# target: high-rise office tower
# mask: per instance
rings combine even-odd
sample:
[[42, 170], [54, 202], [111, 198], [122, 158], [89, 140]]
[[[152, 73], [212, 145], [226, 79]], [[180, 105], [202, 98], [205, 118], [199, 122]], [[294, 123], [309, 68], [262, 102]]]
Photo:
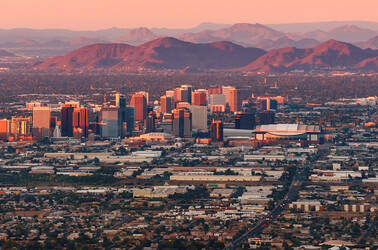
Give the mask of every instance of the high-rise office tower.
[[107, 138], [124, 138], [132, 135], [133, 129], [134, 131], [135, 121], [134, 117], [135, 117], [134, 107], [126, 105], [126, 99], [124, 95], [119, 95], [118, 106], [103, 106], [98, 117], [99, 127], [99, 133], [102, 137]]
[[61, 105], [61, 135], [64, 137], [73, 137], [73, 116], [74, 108], [75, 108], [79, 105], [75, 103], [66, 103]]
[[171, 113], [172, 109], [174, 109], [174, 102], [173, 97], [164, 95], [165, 96], [161, 96], [160, 101], [160, 109], [161, 113]]
[[217, 94], [222, 94], [222, 88], [218, 87], [209, 87], [208, 90], [208, 95]]
[[145, 96], [147, 104], [149, 104], [149, 93], [145, 91], [140, 91], [135, 94], [143, 94], [141, 95]]
[[190, 85], [182, 85], [181, 87], [177, 88], [174, 89], [174, 99], [175, 103], [182, 102], [186, 102], [191, 103], [192, 99], [191, 97], [192, 93], [192, 86]]
[[260, 114], [260, 124], [274, 124], [275, 116], [275, 112], [271, 110], [266, 110], [268, 111], [262, 111]]
[[50, 137], [50, 133], [51, 113], [51, 109], [48, 107], [34, 107], [33, 110], [33, 124], [32, 128], [33, 136], [39, 139]]
[[229, 92], [230, 90], [236, 88], [232, 86], [222, 86], [221, 91], [222, 91], [221, 93], [226, 96], [226, 101], [228, 101]]
[[209, 107], [212, 113], [213, 112], [225, 112], [226, 106], [226, 99], [225, 95], [221, 94], [211, 94], [209, 97]]
[[83, 107], [79, 107], [79, 103], [75, 102], [71, 102], [61, 105], [61, 135], [63, 136], [79, 138], [88, 136], [88, 128], [89, 124], [88, 119], [88, 109]]
[[179, 102], [177, 103], [176, 104], [176, 108], [188, 108], [192, 105], [190, 103], [186, 102]]
[[130, 104], [132, 106], [135, 108], [135, 120], [138, 121], [143, 121], [145, 118], [147, 114], [147, 102], [146, 98], [143, 94], [139, 93], [137, 93], [132, 96]]
[[238, 112], [240, 110], [241, 104], [240, 94], [238, 89], [234, 88], [232, 89], [230, 89], [229, 94], [228, 102], [230, 109], [231, 112]]
[[231, 113], [232, 112], [237, 112], [240, 110], [241, 104], [241, 99], [240, 95], [239, 90], [234, 87], [228, 86], [223, 86], [222, 89], [222, 94], [225, 95], [226, 99], [226, 103], [229, 105]]
[[175, 94], [175, 90], [167, 90], [165, 93], [165, 95], [170, 97], [174, 98]]
[[11, 121], [11, 133], [17, 141], [20, 137], [28, 137], [32, 135], [32, 117], [18, 117], [12, 116]]
[[124, 96], [120, 96], [120, 103], [118, 113], [118, 128], [120, 137], [122, 138], [131, 136], [135, 126], [135, 108], [130, 106], [126, 106], [126, 100]]
[[210, 94], [209, 101], [209, 105], [223, 105], [225, 106], [227, 102], [226, 101], [226, 96], [222, 94], [212, 94], [211, 96]]
[[120, 100], [121, 96], [120, 93], [116, 93], [115, 96], [115, 106], [119, 107], [120, 105]]
[[145, 133], [148, 133], [155, 132], [155, 124], [156, 116], [154, 112], [150, 112], [146, 118], [145, 121]]
[[55, 129], [58, 124], [58, 117], [56, 116], [50, 116], [50, 136], [52, 136]]
[[9, 120], [5, 119], [1, 119], [3, 120], [0, 120], [0, 139], [3, 140], [7, 140], [9, 136], [10, 132], [10, 124]]
[[103, 107], [101, 111], [99, 119], [100, 121], [100, 125], [101, 137], [106, 138], [117, 138], [120, 136], [119, 127], [119, 118], [118, 120], [119, 108], [114, 106], [113, 106], [111, 107]]
[[251, 130], [255, 128], [256, 127], [255, 114], [256, 113], [249, 113], [237, 112], [235, 118], [235, 128], [238, 129], [247, 129]]
[[72, 120], [73, 124], [72, 125], [73, 129], [73, 133], [75, 133], [76, 137], [75, 135], [76, 138], [87, 137], [88, 135], [88, 125], [89, 127], [88, 118], [88, 108], [80, 107], [76, 107], [73, 111], [73, 116]]
[[268, 110], [277, 110], [278, 106], [278, 104], [277, 100], [273, 99], [270, 99], [269, 101], [269, 105], [267, 109]]
[[126, 99], [124, 95], [120, 95], [119, 100], [118, 108], [119, 107], [126, 107]]
[[277, 110], [278, 106], [278, 104], [277, 100], [270, 98], [262, 98], [264, 99], [260, 99], [260, 106], [261, 110], [265, 111], [266, 110]]
[[213, 142], [219, 142], [223, 141], [223, 122], [221, 121], [213, 121], [210, 126], [210, 137]]
[[184, 100], [181, 101], [187, 102], [191, 104], [192, 102], [192, 92], [193, 88], [192, 85], [181, 85], [181, 88], [185, 90], [186, 96], [184, 96]]
[[191, 113], [188, 109], [184, 108], [177, 108], [179, 109], [175, 109], [172, 111], [173, 117], [173, 133], [176, 137], [187, 138], [191, 137], [192, 135], [192, 120]]
[[[123, 126], [124, 130], [126, 127], [126, 132], [125, 136], [129, 137], [130, 135], [131, 137], [135, 127], [135, 108], [130, 106], [126, 106], [125, 111], [125, 118], [123, 121]], [[123, 135], [122, 137], [124, 137]]]
[[192, 121], [192, 130], [198, 130], [203, 132], [207, 132], [208, 130], [207, 122], [208, 118], [208, 114], [207, 107], [203, 106], [200, 106], [192, 105], [188, 107], [191, 113]]
[[254, 112], [255, 114], [256, 109], [252, 99], [250, 97], [248, 100], [244, 100], [242, 101], [241, 112], [245, 113], [249, 113]]
[[193, 105], [202, 106], [206, 106], [207, 104], [207, 93], [205, 91], [199, 90], [195, 90], [197, 91], [192, 92], [192, 103]]
[[187, 102], [188, 99], [187, 96], [188, 95], [187, 90], [186, 90], [182, 88], [175, 88], [174, 91], [174, 99], [175, 103], [182, 102]]

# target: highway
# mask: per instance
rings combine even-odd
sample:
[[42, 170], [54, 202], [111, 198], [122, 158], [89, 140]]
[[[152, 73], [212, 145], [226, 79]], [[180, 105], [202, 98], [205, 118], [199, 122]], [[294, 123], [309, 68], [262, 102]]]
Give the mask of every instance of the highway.
[[281, 201], [267, 216], [263, 218], [258, 222], [256, 226], [249, 231], [245, 233], [235, 240], [234, 240], [230, 246], [225, 247], [226, 250], [238, 249], [241, 243], [249, 238], [254, 238], [258, 237], [263, 230], [279, 215], [285, 210], [285, 206], [292, 201], [296, 197], [298, 192], [298, 188], [301, 186], [302, 182], [305, 178], [303, 170], [298, 170], [294, 176], [288, 191], [284, 198]]

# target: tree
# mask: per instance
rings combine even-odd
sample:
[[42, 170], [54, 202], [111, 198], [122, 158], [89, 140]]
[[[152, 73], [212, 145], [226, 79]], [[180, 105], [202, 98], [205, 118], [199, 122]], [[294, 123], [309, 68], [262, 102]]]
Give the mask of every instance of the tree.
[[99, 158], [95, 157], [94, 160], [94, 164], [96, 164], [96, 165], [100, 163], [100, 162]]

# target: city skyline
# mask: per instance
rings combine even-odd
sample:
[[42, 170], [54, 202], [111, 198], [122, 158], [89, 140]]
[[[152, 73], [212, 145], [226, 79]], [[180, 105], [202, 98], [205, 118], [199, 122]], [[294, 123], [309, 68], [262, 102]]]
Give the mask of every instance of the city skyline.
[[378, 249], [378, 157], [378, 1], [280, 0], [251, 1], [199, 0], [184, 1], [120, 0], [3, 0], [1, 5], [0, 46], [0, 249], [140, 249], [147, 250], [326, 249]]

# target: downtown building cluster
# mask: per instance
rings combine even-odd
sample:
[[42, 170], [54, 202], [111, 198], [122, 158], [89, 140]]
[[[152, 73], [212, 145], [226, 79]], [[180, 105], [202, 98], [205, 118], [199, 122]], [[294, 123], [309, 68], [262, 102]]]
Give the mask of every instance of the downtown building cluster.
[[[167, 138], [193, 138], [199, 143], [222, 143], [226, 142], [232, 145], [242, 144], [265, 143], [280, 140], [319, 143], [321, 129], [317, 127], [307, 131], [304, 124], [299, 131], [297, 124], [284, 124], [277, 127], [263, 125], [275, 124], [275, 115], [280, 105], [284, 104], [285, 98], [280, 96], [272, 97], [266, 97], [247, 95], [240, 89], [232, 86], [210, 87], [206, 89], [195, 89], [190, 85], [182, 85], [166, 92], [156, 100], [150, 100], [149, 93], [145, 91], [140, 91], [132, 94], [128, 101], [126, 96], [117, 92], [104, 96], [103, 103], [95, 107], [75, 101], [70, 101], [58, 104], [53, 107], [49, 104], [33, 103], [26, 103], [26, 110], [32, 111], [30, 116], [13, 116], [9, 119], [0, 120], [0, 139], [12, 141], [23, 140], [43, 140], [51, 138], [73, 138], [81, 140], [120, 140], [125, 139], [131, 142], [151, 140], [167, 140]], [[263, 129], [266, 135], [261, 137]], [[316, 134], [310, 137], [309, 133]]]

